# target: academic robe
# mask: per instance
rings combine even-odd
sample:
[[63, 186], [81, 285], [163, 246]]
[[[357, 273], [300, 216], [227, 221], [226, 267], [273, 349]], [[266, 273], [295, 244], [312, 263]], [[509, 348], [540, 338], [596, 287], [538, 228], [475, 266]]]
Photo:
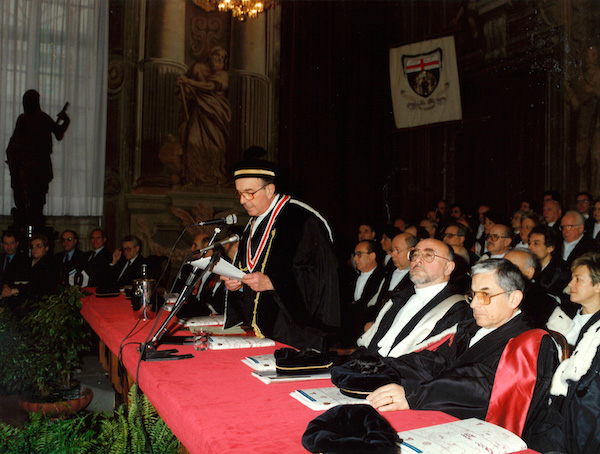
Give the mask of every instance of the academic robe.
[[543, 328], [554, 310], [558, 305], [558, 301], [547, 293], [540, 285], [534, 282], [531, 282], [524, 293], [524, 297], [521, 303], [521, 310], [525, 313], [526, 319], [530, 320], [530, 325], [533, 327]]
[[[600, 348], [598, 348], [588, 369], [579, 380], [570, 382], [565, 396], [556, 396], [549, 407], [545, 422], [537, 432], [533, 441], [529, 443], [531, 448], [541, 452], [555, 451], [559, 453], [578, 454], [596, 454], [600, 452]], [[600, 320], [600, 312], [596, 312], [582, 328], [575, 347], [575, 351], [585, 333]], [[587, 367], [582, 364], [580, 367]]]
[[378, 295], [377, 310], [371, 314], [374, 316], [371, 318], [374, 320], [377, 314], [384, 304], [394, 296], [406, 288], [413, 285], [408, 272], [404, 276], [392, 290], [388, 290], [393, 274], [394, 273], [389, 273], [383, 283], [379, 296]]
[[[415, 292], [414, 284], [395, 295], [387, 302], [378, 315], [376, 321], [366, 333], [361, 336], [357, 342], [358, 346], [365, 347], [373, 354], [378, 354], [379, 350], [378, 343], [388, 332], [392, 326], [397, 314]], [[422, 322], [427, 313], [437, 310], [438, 306], [448, 298], [458, 294], [454, 286], [448, 284], [415, 314], [397, 334], [392, 348], [389, 354], [394, 356], [394, 347], [400, 342], [416, 330], [423, 331]], [[422, 342], [431, 337], [436, 335], [461, 321], [472, 318], [472, 312], [464, 297], [462, 301], [458, 301], [444, 313], [439, 315], [439, 320], [428, 330], [428, 334], [423, 334], [420, 338], [415, 340], [417, 344]]]
[[557, 296], [564, 302], [569, 301], [569, 296], [562, 292], [571, 280], [571, 272], [564, 261], [560, 257], [555, 257], [550, 262], [542, 271], [536, 275], [534, 281], [536, 282], [549, 293]]
[[[497, 368], [504, 349], [509, 340], [529, 329], [521, 313], [477, 342], [470, 349], [467, 344], [479, 328], [474, 320], [459, 323], [453, 341], [444, 343], [434, 351], [425, 350], [396, 358], [388, 358], [384, 360], [402, 376], [400, 383], [404, 388], [410, 409], [443, 411], [461, 419], [474, 417], [482, 420], [486, 417]], [[528, 436], [531, 426], [539, 421], [539, 408], [547, 402], [549, 385], [552, 374], [558, 363], [558, 357], [555, 345], [549, 336], [544, 336], [538, 357], [538, 381], [528, 413], [524, 436]]]
[[344, 294], [346, 299], [343, 300], [342, 314], [342, 330], [341, 337], [344, 343], [354, 345], [359, 336], [364, 332], [364, 327], [366, 323], [374, 320], [374, 313], [375, 315], [382, 306], [377, 306], [377, 298], [382, 287], [385, 277], [385, 271], [383, 267], [377, 266], [367, 280], [360, 298], [354, 301], [354, 293], [359, 275], [355, 273]]
[[[244, 284], [242, 291], [228, 292], [226, 303], [226, 327], [242, 324], [253, 327], [257, 335], [273, 339], [297, 348], [308, 347], [319, 349], [325, 348], [328, 340], [340, 326], [340, 310], [336, 260], [333, 250], [330, 230], [325, 220], [309, 206], [291, 199], [287, 196], [278, 195], [278, 202], [257, 227], [250, 242], [250, 234], [253, 218], [249, 222], [242, 237], [234, 263], [237, 267], [247, 272], [260, 271], [269, 277], [274, 287], [273, 291], [255, 292]], [[279, 213], [272, 220], [272, 229], [268, 229], [270, 214]], [[248, 246], [252, 249], [248, 257]]]
[[584, 235], [571, 252], [565, 261], [567, 267], [570, 268], [574, 260], [578, 257], [582, 255], [587, 252], [593, 251], [594, 252], [598, 252], [598, 246], [596, 242], [592, 239]]

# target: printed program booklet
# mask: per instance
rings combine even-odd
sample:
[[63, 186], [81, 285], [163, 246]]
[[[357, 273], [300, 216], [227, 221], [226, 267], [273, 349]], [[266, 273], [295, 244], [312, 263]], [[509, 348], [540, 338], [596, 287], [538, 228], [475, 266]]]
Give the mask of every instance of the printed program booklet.
[[273, 354], [269, 354], [267, 355], [250, 356], [240, 360], [245, 364], [257, 371], [276, 371], [276, 362]]
[[526, 450], [527, 446], [521, 438], [504, 428], [475, 418], [471, 418], [423, 428], [401, 432], [397, 433], [402, 440], [402, 454], [408, 453], [437, 454], [441, 453], [450, 454], [477, 454], [481, 453], [492, 454], [508, 454]]
[[290, 393], [291, 396], [313, 410], [317, 411], [326, 410], [337, 405], [348, 404], [367, 404], [366, 400], [347, 396], [341, 393], [339, 389], [335, 387], [328, 387], [326, 388], [316, 388], [312, 389], [296, 390]]

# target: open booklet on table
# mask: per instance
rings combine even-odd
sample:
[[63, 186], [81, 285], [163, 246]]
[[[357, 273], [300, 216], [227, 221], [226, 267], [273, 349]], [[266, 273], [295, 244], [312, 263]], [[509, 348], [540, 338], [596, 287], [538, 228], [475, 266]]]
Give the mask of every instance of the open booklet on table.
[[527, 450], [527, 445], [521, 438], [504, 428], [475, 418], [471, 418], [418, 429], [401, 432], [397, 433], [402, 440], [402, 453], [438, 454], [442, 452], [446, 454], [477, 454], [481, 453], [496, 454], [507, 454]]

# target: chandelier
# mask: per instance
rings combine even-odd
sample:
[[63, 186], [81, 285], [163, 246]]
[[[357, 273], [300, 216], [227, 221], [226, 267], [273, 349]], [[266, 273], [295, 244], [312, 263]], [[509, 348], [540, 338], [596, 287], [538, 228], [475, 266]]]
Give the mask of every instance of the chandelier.
[[248, 18], [255, 18], [260, 13], [266, 10], [277, 6], [278, 0], [193, 0], [196, 5], [208, 12], [217, 10], [224, 12], [231, 11], [233, 16], [242, 22]]

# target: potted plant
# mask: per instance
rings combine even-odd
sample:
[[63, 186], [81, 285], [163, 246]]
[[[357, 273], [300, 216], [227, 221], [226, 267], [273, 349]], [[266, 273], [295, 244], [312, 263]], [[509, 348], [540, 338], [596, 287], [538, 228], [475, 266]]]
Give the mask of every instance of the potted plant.
[[68, 401], [67, 410], [75, 411], [79, 405], [77, 401], [83, 396], [88, 405], [91, 400], [91, 391], [81, 389], [79, 385], [73, 378], [73, 373], [81, 363], [80, 354], [91, 349], [91, 331], [87, 323], [80, 313], [81, 299], [85, 295], [78, 286], [67, 287], [57, 294], [43, 297], [42, 301], [25, 301], [17, 310], [5, 308], [0, 314], [0, 384], [7, 392], [16, 392], [22, 395], [23, 406], [26, 410], [35, 411], [56, 412], [56, 405], [45, 408], [40, 404]]
[[[104, 413], [82, 413], [57, 420], [41, 413], [31, 414], [22, 427], [16, 427], [0, 422], [0, 452], [4, 454], [17, 454], [33, 452], [54, 453], [133, 454], [151, 452], [165, 454], [178, 454], [179, 442], [158, 414], [146, 396], [141, 395], [138, 404], [135, 398], [136, 388], [134, 384], [129, 393], [128, 406], [122, 405], [111, 415]], [[143, 415], [143, 429], [139, 414]]]

